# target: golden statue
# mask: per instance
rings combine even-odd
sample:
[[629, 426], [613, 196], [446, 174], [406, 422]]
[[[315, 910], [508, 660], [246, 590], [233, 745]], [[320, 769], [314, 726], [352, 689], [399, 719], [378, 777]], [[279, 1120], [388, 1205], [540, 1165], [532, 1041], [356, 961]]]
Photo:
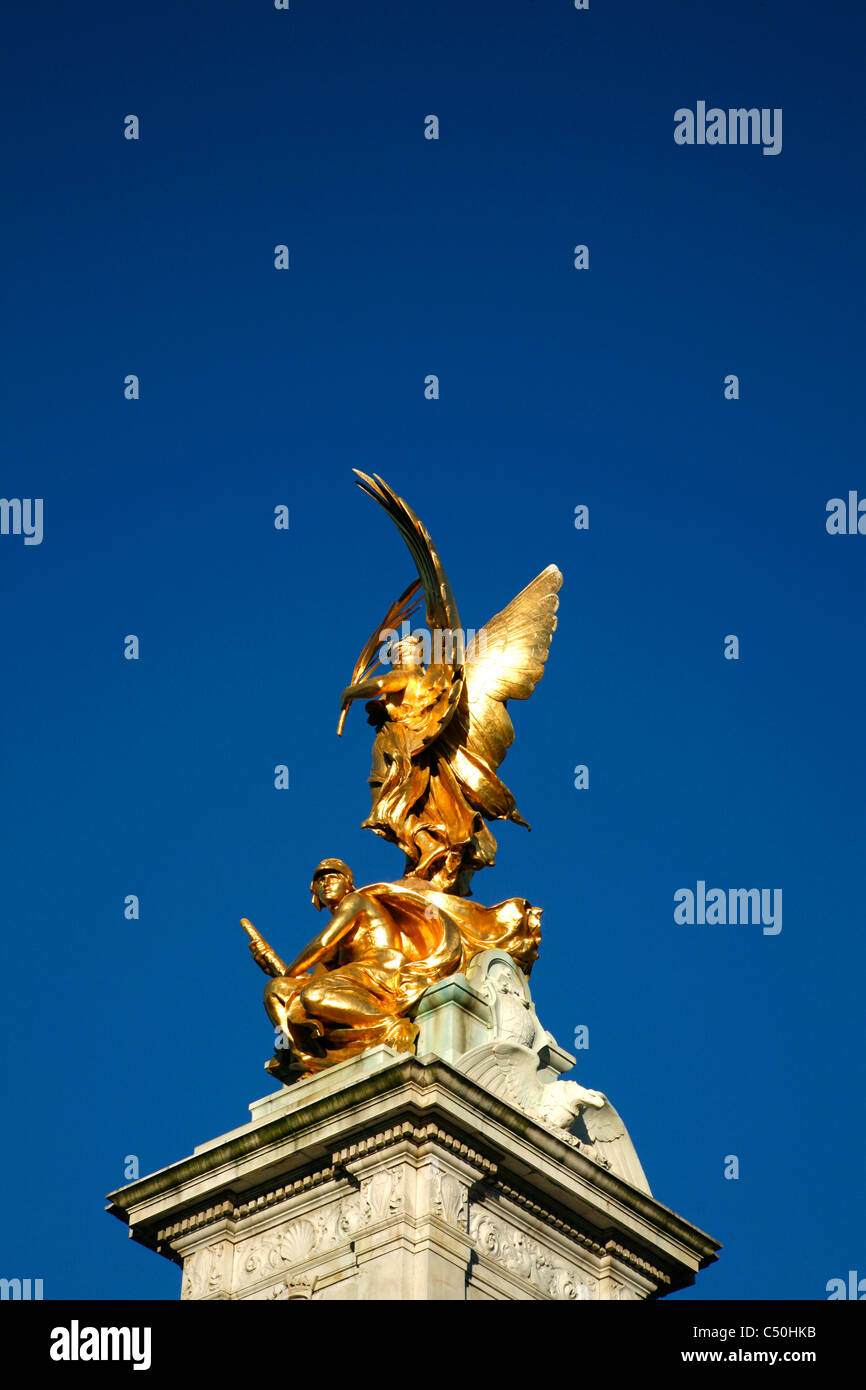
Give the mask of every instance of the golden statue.
[[[316, 868], [311, 885], [313, 906], [330, 910], [330, 922], [287, 966], [247, 919], [242, 919], [255, 961], [272, 978], [265, 989], [265, 1008], [278, 1034], [277, 1052], [267, 1068], [285, 1080], [314, 1072], [385, 1042], [398, 1051], [412, 1051], [418, 1029], [409, 1014], [428, 985], [465, 968], [476, 953], [494, 947], [507, 951], [528, 976], [539, 949], [541, 909], [518, 897], [488, 908], [469, 900], [472, 873], [495, 862], [496, 843], [486, 822], [505, 818], [527, 826], [497, 770], [515, 736], [505, 702], [529, 697], [542, 675], [556, 621], [561, 573], [550, 565], [466, 644], [450, 585], [428, 532], [413, 511], [380, 479], [358, 473], [360, 487], [385, 508], [406, 542], [420, 577], [392, 604], [360, 654], [350, 685], [342, 692], [339, 734], [352, 701], [366, 699], [369, 721], [376, 729], [370, 780], [373, 807], [363, 825], [401, 848], [406, 858], [402, 879], [355, 889], [351, 870], [340, 860], [326, 859]], [[393, 623], [407, 623], [419, 605], [423, 590], [428, 630], [398, 638]]]
[[350, 868], [339, 859], [327, 859], [317, 866], [311, 884], [313, 906], [330, 910], [330, 922], [287, 966], [245, 918], [241, 922], [251, 939], [252, 958], [272, 977], [265, 989], [265, 1009], [278, 1034], [278, 1050], [268, 1069], [287, 1080], [329, 1066], [384, 1042], [398, 1051], [412, 1051], [419, 1028], [405, 1016], [429, 985], [464, 968], [477, 952], [494, 947], [507, 950], [528, 975], [538, 952], [541, 910], [522, 899], [511, 899], [490, 908], [436, 890], [425, 880], [405, 878], [395, 883], [377, 883], [356, 891]]
[[[510, 699], [528, 699], [542, 675], [556, 621], [561, 574], [555, 566], [548, 567], [479, 631], [466, 648], [454, 597], [434, 544], [419, 518], [381, 479], [359, 474], [361, 488], [381, 504], [395, 522], [414, 559], [420, 577], [393, 605], [360, 655], [350, 684], [343, 693], [339, 732], [351, 701], [366, 698], [369, 721], [377, 728], [370, 779], [373, 807], [364, 825], [399, 846], [406, 855], [405, 872], [432, 882], [439, 888], [466, 894], [472, 872], [495, 862], [496, 843], [485, 822], [505, 818], [526, 826], [511, 793], [495, 773], [515, 737], [505, 703]], [[382, 663], [376, 652], [395, 621], [411, 614], [419, 585], [424, 587], [428, 644], [434, 659], [424, 668], [424, 639], [414, 634], [390, 643], [392, 670], [375, 675]]]

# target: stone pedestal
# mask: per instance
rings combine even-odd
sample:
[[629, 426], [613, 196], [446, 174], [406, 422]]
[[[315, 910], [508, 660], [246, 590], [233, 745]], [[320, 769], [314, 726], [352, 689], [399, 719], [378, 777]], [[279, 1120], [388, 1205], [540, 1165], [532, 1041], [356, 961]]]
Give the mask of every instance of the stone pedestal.
[[[460, 976], [436, 986], [418, 1012], [420, 1057], [396, 1054], [384, 1046], [253, 1103], [251, 1122], [197, 1148], [192, 1156], [110, 1194], [110, 1212], [128, 1223], [132, 1237], [183, 1267], [182, 1299], [327, 1300], [603, 1300], [655, 1298], [692, 1283], [697, 1272], [716, 1258], [717, 1243], [652, 1198], [639, 1164], [635, 1170], [608, 1116], [610, 1159], [596, 1149], [589, 1125], [577, 1138], [534, 1101], [532, 1115], [477, 1078], [490, 1077], [496, 1048], [510, 1065], [483, 981]], [[555, 1079], [569, 1058], [550, 1040], [538, 1050], [539, 1085], [569, 1086]], [[424, 1056], [422, 1044], [438, 1031], [440, 1046]]]

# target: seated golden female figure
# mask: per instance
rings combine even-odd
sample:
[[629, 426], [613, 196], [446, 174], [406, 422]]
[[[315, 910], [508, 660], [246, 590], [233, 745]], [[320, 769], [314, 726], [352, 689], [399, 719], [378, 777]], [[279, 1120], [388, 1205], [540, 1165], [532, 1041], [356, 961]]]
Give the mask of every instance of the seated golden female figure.
[[317, 910], [327, 907], [331, 920], [287, 966], [247, 919], [242, 919], [254, 960], [271, 978], [265, 989], [265, 1009], [278, 1034], [277, 1051], [267, 1070], [287, 1081], [317, 1071], [384, 1042], [399, 1052], [412, 1052], [419, 1028], [407, 1015], [428, 986], [463, 968], [476, 952], [493, 945], [509, 951], [528, 975], [536, 956], [540, 937], [540, 911], [523, 899], [510, 899], [491, 908], [437, 891], [430, 883], [412, 877], [355, 890], [351, 871], [342, 860], [326, 859], [316, 867], [311, 884], [312, 900]]

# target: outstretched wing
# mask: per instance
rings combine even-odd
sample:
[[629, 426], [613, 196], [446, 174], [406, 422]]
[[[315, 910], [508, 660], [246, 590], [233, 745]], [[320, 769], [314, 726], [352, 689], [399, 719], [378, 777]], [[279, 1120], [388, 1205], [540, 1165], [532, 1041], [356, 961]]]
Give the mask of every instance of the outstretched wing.
[[648, 1195], [652, 1195], [650, 1187], [634, 1146], [623, 1121], [609, 1100], [605, 1096], [605, 1106], [599, 1109], [588, 1107], [584, 1109], [572, 1127], [572, 1133], [583, 1142], [589, 1144], [596, 1155], [606, 1160], [612, 1172]]
[[465, 778], [474, 756], [483, 759], [489, 768], [497, 769], [514, 739], [513, 725], [506, 708], [508, 699], [528, 699], [542, 676], [553, 633], [557, 624], [558, 593], [563, 577], [554, 564], [540, 574], [478, 632], [466, 652], [464, 687], [457, 709], [443, 737], [451, 761], [468, 765], [460, 770]]

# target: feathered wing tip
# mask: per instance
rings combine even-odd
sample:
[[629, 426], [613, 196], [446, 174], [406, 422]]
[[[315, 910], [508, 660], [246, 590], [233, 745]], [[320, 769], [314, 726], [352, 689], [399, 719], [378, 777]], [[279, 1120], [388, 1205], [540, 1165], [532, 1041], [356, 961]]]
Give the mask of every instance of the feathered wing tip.
[[499, 613], [489, 620], [474, 639], [467, 652], [465, 675], [465, 698], [449, 733], [453, 745], [459, 740], [468, 751], [482, 756], [493, 769], [499, 766], [513, 740], [513, 727], [506, 706], [508, 700], [527, 700], [542, 677], [553, 634], [557, 625], [558, 593], [563, 577], [556, 565], [550, 565], [533, 580]]

